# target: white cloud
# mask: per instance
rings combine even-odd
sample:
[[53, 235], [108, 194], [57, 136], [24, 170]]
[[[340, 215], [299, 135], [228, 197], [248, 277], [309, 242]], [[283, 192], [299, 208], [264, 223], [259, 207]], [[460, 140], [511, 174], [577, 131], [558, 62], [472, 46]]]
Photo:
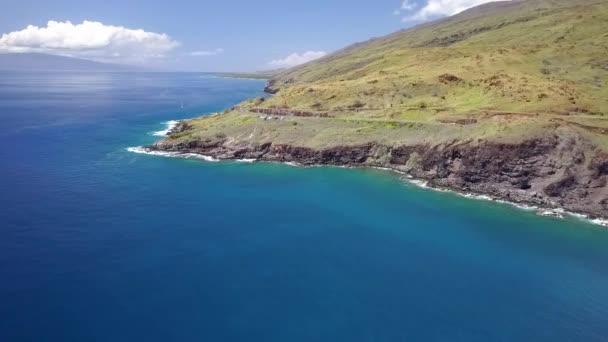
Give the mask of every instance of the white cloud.
[[224, 49], [220, 48], [216, 48], [218, 49], [210, 50], [194, 51], [189, 53], [188, 55], [191, 56], [199, 57], [202, 56], [213, 56], [221, 54], [224, 52]]
[[470, 8], [486, 3], [497, 0], [427, 0], [425, 4], [418, 10], [414, 12], [415, 4], [410, 0], [403, 0], [402, 9], [409, 12], [407, 16], [403, 18], [403, 22], [422, 22], [442, 17], [454, 15]]
[[120, 26], [105, 25], [99, 22], [87, 21], [75, 25], [68, 21], [63, 22], [49, 21], [46, 27], [41, 27], [30, 25], [22, 30], [3, 34], [0, 38], [0, 52], [36, 52], [86, 58], [104, 61], [115, 61], [135, 63], [157, 58], [161, 58], [180, 44], [166, 34], [160, 33], [148, 32], [141, 29], [131, 29]]
[[419, 5], [414, 1], [416, 0], [403, 0], [402, 4], [400, 8], [393, 11], [393, 14], [397, 16], [401, 15], [402, 13], [402, 11], [407, 12], [411, 11], [417, 7]]
[[405, 10], [408, 11], [413, 9], [418, 6], [414, 0], [403, 0], [401, 8], [401, 10]]
[[271, 67], [278, 68], [287, 68], [292, 67], [309, 62], [316, 59], [323, 57], [327, 55], [327, 53], [323, 51], [308, 51], [301, 54], [297, 53], [293, 53], [285, 58], [281, 59], [274, 60], [269, 63]]

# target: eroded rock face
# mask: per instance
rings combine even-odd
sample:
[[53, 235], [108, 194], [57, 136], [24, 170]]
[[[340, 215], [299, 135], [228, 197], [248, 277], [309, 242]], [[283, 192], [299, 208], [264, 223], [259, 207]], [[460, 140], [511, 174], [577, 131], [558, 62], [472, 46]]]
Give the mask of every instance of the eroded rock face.
[[600, 176], [604, 175], [608, 175], [608, 153], [600, 153], [593, 159], [590, 165], [590, 169], [596, 172]]
[[279, 90], [276, 86], [275, 88], [276, 82], [276, 80], [270, 80], [264, 89], [264, 92], [268, 94], [274, 94], [278, 93]]
[[326, 112], [311, 112], [307, 111], [284, 108], [251, 108], [247, 110], [251, 113], [255, 113], [268, 115], [283, 116], [308, 117], [317, 117], [326, 118], [335, 117], [331, 114]]
[[553, 207], [558, 207], [599, 217], [608, 217], [608, 185], [608, 154], [598, 154], [587, 157], [585, 153], [586, 149], [582, 142], [574, 140], [562, 141], [556, 137], [530, 140], [517, 144], [509, 144], [490, 142], [455, 142], [438, 145], [389, 146], [373, 143], [351, 146], [339, 146], [323, 149], [315, 149], [290, 145], [269, 143], [256, 145], [235, 142], [223, 137], [215, 139], [174, 143], [168, 138], [149, 148], [156, 150], [202, 154], [221, 159], [238, 159], [249, 158], [268, 161], [285, 162], [296, 162], [303, 165], [329, 165], [386, 167], [406, 172], [417, 178], [428, 180], [431, 185], [455, 190], [486, 194], [511, 201]]
[[174, 127], [173, 127], [169, 133], [169, 134], [173, 134], [185, 132], [190, 130], [193, 128], [190, 124], [185, 121], [181, 121]]

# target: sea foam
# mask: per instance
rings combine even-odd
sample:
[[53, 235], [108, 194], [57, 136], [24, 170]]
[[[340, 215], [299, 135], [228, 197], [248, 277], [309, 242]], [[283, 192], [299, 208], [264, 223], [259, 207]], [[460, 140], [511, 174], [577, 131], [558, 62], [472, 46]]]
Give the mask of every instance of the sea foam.
[[592, 219], [591, 221], [592, 223], [606, 227], [608, 227], [608, 220], [606, 219]]
[[210, 156], [208, 156], [192, 153], [167, 152], [163, 151], [156, 151], [150, 150], [140, 146], [136, 147], [130, 147], [125, 150], [134, 153], [140, 154], [144, 154], [156, 156], [169, 157], [178, 158], [193, 159], [197, 159], [204, 160], [210, 162], [218, 162], [219, 160]]
[[441, 192], [449, 192], [464, 197], [477, 200], [489, 201], [504, 204], [510, 205], [522, 210], [535, 212], [538, 216], [551, 217], [561, 219], [563, 219], [567, 216], [588, 222], [606, 227], [608, 227], [608, 219], [593, 219], [586, 215], [567, 211], [560, 208], [544, 208], [536, 206], [512, 202], [500, 199], [497, 199], [490, 196], [465, 193], [438, 188], [431, 187], [426, 181], [415, 179], [409, 175], [405, 178], [408, 182], [421, 188]]
[[171, 130], [180, 122], [176, 120], [171, 120], [169, 121], [161, 123], [167, 126], [166, 127], [164, 130], [163, 130], [152, 132], [151, 134], [155, 136], [164, 136], [168, 135]]
[[[583, 214], [573, 213], [557, 208], [558, 209], [543, 208], [535, 206], [517, 203], [499, 199], [496, 199], [486, 195], [480, 195], [468, 193], [463, 193], [429, 186], [428, 182], [416, 179], [404, 172], [399, 171], [400, 174], [405, 174], [408, 182], [421, 188], [442, 192], [451, 192], [464, 197], [472, 199], [496, 202], [497, 203], [508, 204], [527, 211], [535, 211], [537, 215], [562, 219], [566, 216], [577, 218], [598, 225], [608, 227], [608, 220], [602, 219], [592, 219]], [[136, 147], [130, 147], [125, 150], [134, 153], [143, 154], [166, 157], [193, 159], [198, 159], [210, 162], [218, 162], [219, 160], [210, 156], [191, 153], [168, 152], [162, 151], [155, 151], [140, 146]], [[162, 123], [166, 125], [166, 130], [152, 132], [156, 136], [165, 136], [180, 122], [176, 120], [172, 120]], [[249, 163], [253, 163], [257, 161], [256, 159], [240, 159], [236, 162]], [[301, 165], [296, 162], [285, 162], [284, 165], [299, 167]], [[397, 170], [385, 168], [376, 168], [384, 170], [395, 171]]]

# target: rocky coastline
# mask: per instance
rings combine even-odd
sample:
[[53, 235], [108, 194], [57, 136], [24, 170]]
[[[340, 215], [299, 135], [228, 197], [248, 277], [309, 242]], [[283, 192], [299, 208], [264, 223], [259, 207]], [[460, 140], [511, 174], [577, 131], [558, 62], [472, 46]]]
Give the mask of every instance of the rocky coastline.
[[170, 136], [189, 129], [188, 123], [184, 121], [176, 126], [167, 138], [147, 147], [147, 151], [202, 155], [221, 160], [235, 160], [242, 159], [299, 164], [303, 166], [326, 165], [349, 167], [371, 167], [388, 169], [407, 174], [412, 178], [425, 181], [429, 187], [488, 196], [494, 199], [549, 209], [562, 209], [573, 213], [582, 214], [594, 219], [608, 219], [608, 153], [594, 152], [584, 140], [573, 138], [565, 141], [555, 136], [529, 140], [516, 144], [476, 141], [455, 141], [451, 143], [436, 145], [390, 146], [374, 143], [351, 146], [338, 146], [322, 149], [271, 143], [258, 144], [240, 143], [227, 137], [218, 137], [212, 140], [173, 140]]

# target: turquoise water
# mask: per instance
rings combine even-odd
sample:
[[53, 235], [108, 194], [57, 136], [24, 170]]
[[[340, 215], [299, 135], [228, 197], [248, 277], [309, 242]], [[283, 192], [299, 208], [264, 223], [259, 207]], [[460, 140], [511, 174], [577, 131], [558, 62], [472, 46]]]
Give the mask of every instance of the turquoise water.
[[208, 162], [132, 154], [125, 148], [147, 144], [157, 139], [150, 132], [162, 130], [166, 121], [222, 110], [244, 99], [262, 94], [263, 82], [212, 78], [197, 74], [7, 74], [0, 74], [0, 158], [2, 165], [0, 172], [0, 341], [542, 341], [608, 341], [608, 229], [573, 218], [562, 220], [543, 217], [510, 206], [417, 188], [386, 171], [331, 168], [301, 168], [269, 163]]

